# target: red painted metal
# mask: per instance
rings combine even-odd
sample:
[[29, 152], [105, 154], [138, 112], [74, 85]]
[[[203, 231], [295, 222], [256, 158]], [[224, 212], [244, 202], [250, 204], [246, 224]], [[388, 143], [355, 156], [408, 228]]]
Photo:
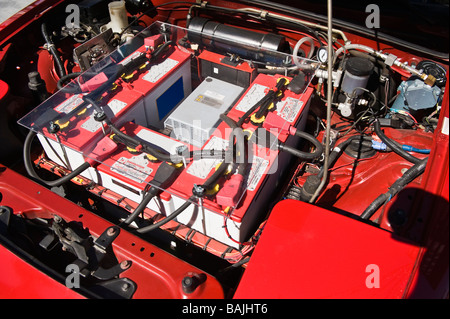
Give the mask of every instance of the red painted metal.
[[4, 22], [0, 24], [0, 43], [7, 40], [11, 38], [22, 30], [36, 20], [40, 18], [48, 11], [63, 2], [63, 0], [37, 0], [12, 16]]
[[[367, 298], [400, 298], [405, 296], [412, 271], [419, 258], [420, 247], [410, 242], [404, 241], [388, 232], [364, 223], [303, 202], [291, 200], [284, 200], [276, 205], [271, 214], [235, 294], [235, 299], [252, 298]], [[376, 283], [374, 266], [379, 268], [379, 288], [368, 288], [365, 283]]]
[[[132, 260], [133, 264], [128, 270], [122, 273], [121, 277], [126, 277], [138, 283], [138, 288], [133, 298], [161, 299], [176, 298], [180, 299], [193, 298], [223, 298], [223, 291], [219, 282], [212, 276], [205, 274], [207, 278], [205, 282], [191, 294], [186, 294], [182, 291], [181, 282], [185, 276], [193, 273], [200, 274], [204, 272], [157, 247], [121, 229], [120, 233], [113, 244], [113, 249], [119, 262], [126, 260]], [[28, 218], [40, 217], [48, 218], [55, 214], [68, 221], [77, 221], [88, 227], [91, 234], [96, 237], [100, 236], [111, 224], [105, 220], [33, 182], [10, 169], [0, 172], [0, 192], [2, 196], [0, 204], [12, 208], [15, 214], [20, 214]], [[35, 297], [50, 298], [56, 297], [53, 291], [55, 283], [47, 284], [47, 275], [35, 270], [29, 285], [33, 285], [40, 281], [40, 291]], [[17, 273], [11, 273], [5, 284], [12, 289], [10, 293], [15, 298], [27, 297], [27, 291], [19, 291], [13, 288], [26, 287], [23, 283], [31, 272]], [[72, 297], [69, 293], [65, 297]]]
[[79, 299], [84, 297], [81, 295], [42, 273], [27, 262], [12, 253], [11, 251], [0, 245], [0, 272], [3, 276], [0, 276], [0, 299], [14, 299], [18, 298], [23, 299]]
[[423, 244], [420, 254], [420, 262], [416, 264], [411, 282], [411, 288], [408, 292], [408, 298], [448, 298], [449, 272], [448, 268], [449, 254], [449, 201], [449, 137], [448, 133], [449, 105], [449, 80], [448, 76], [442, 106], [441, 113], [428, 165], [423, 177], [421, 190], [415, 194], [415, 201], [411, 206], [411, 214], [415, 223], [408, 226], [407, 230], [414, 233], [418, 227], [421, 232], [420, 240]]
[[1, 80], [0, 81], [0, 101], [6, 96], [9, 91], [9, 87], [8, 84]]
[[[352, 214], [361, 215], [371, 202], [381, 194], [387, 192], [389, 187], [394, 184], [396, 180], [402, 176], [405, 171], [414, 165], [393, 152], [386, 153], [378, 152], [372, 157], [361, 159], [357, 159], [348, 155], [344, 152], [330, 170], [330, 178], [326, 188], [322, 193], [316, 203], [322, 207], [337, 211], [346, 211]], [[420, 149], [429, 149], [433, 142], [433, 134], [418, 130], [397, 130], [386, 128], [385, 133], [388, 137], [402, 144], [408, 144]], [[306, 174], [297, 179], [297, 184], [302, 186], [309, 174]], [[387, 208], [383, 206], [371, 219], [376, 220]], [[419, 177], [412, 184], [418, 186], [420, 185], [421, 177]], [[413, 154], [419, 158], [425, 158], [426, 154]], [[383, 224], [386, 229], [391, 230], [389, 224]], [[338, 144], [345, 140], [339, 139]]]

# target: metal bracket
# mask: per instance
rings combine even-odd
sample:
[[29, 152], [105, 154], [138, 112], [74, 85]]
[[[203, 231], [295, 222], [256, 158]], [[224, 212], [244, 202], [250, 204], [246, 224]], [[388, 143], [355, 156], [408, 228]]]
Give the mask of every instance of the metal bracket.
[[[76, 230], [72, 229], [70, 224], [65, 222], [61, 217], [55, 215], [52, 227], [54, 233], [47, 236], [40, 242], [40, 246], [45, 249], [49, 249], [53, 248], [58, 239], [63, 246], [62, 249], [75, 255], [78, 259], [72, 263], [79, 267], [81, 275], [85, 277], [91, 276], [103, 281], [112, 279], [118, 276], [123, 272], [131, 267], [132, 262], [128, 260], [118, 264], [111, 248], [113, 242], [118, 236], [120, 232], [120, 228], [116, 226], [112, 226], [108, 228], [93, 242], [91, 236], [87, 234], [81, 235]], [[109, 264], [116, 262], [112, 267], [106, 268], [102, 266], [102, 262], [109, 258]]]
[[92, 287], [92, 291], [100, 294], [108, 299], [116, 299], [120, 298], [131, 299], [137, 288], [137, 284], [131, 280], [127, 278], [119, 278], [111, 280], [104, 282], [102, 282]]

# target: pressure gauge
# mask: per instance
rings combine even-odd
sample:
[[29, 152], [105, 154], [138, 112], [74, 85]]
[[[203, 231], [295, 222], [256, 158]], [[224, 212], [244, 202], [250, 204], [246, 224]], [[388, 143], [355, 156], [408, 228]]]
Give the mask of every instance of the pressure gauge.
[[328, 59], [328, 51], [326, 47], [320, 47], [318, 50], [317, 55], [318, 61], [322, 63], [326, 63]]

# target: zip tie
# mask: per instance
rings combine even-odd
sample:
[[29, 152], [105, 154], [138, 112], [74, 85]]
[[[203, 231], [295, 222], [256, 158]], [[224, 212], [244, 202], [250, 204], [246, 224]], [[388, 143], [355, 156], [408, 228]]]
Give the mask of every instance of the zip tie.
[[208, 246], [212, 239], [213, 238], [209, 238], [202, 249], [204, 251], [206, 251]]
[[192, 235], [191, 233], [190, 238], [187, 239], [187, 241], [190, 245], [194, 236], [197, 232], [196, 230], [192, 229]]
[[229, 247], [222, 253], [221, 258], [224, 259], [225, 259], [225, 255], [228, 253], [232, 252], [233, 250], [233, 248], [231, 247]]
[[177, 232], [181, 225], [179, 222], [178, 224], [175, 228], [171, 233], [172, 236], [175, 236]]
[[184, 239], [187, 241], [188, 241], [188, 238], [192, 231], [193, 231], [192, 227], [187, 233]]

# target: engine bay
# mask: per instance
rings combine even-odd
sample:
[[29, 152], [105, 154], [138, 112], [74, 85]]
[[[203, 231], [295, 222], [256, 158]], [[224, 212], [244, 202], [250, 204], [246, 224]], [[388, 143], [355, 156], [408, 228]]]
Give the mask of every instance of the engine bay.
[[[422, 242], [425, 231], [427, 214], [408, 215], [412, 202], [398, 204], [404, 189], [421, 188], [424, 182], [423, 174], [439, 140], [438, 135], [448, 136], [448, 107], [442, 112], [444, 95], [448, 96], [448, 61], [424, 57], [384, 44], [336, 29], [329, 44], [325, 26], [261, 9], [239, 5], [228, 7], [222, 1], [200, 2], [172, 2], [83, 0], [76, 3], [81, 20], [69, 23], [66, 4], [57, 2], [12, 38], [2, 42], [0, 61], [0, 84], [5, 87], [0, 102], [3, 121], [1, 163], [120, 228], [218, 277], [227, 297], [232, 297], [275, 206], [285, 200], [307, 203], [396, 235], [413, 242]], [[30, 218], [34, 233], [43, 228], [36, 246], [49, 252], [63, 248], [65, 252], [75, 256], [79, 267], [90, 270], [95, 282], [102, 279], [100, 270], [93, 271], [87, 253], [102, 251], [99, 239], [92, 244], [85, 233], [63, 218], [28, 217], [18, 211], [20, 218]], [[68, 229], [78, 234], [77, 245], [67, 243]], [[126, 264], [106, 278], [117, 278], [133, 264]], [[58, 260], [57, 254], [45, 253], [46, 258]], [[184, 295], [192, 293], [183, 281]], [[124, 282], [137, 292], [140, 286]], [[53, 267], [62, 267], [59, 262], [47, 262]], [[201, 285], [204, 280], [193, 276], [196, 281]], [[131, 298], [130, 290], [121, 297]], [[329, 45], [334, 54], [329, 57]]]

